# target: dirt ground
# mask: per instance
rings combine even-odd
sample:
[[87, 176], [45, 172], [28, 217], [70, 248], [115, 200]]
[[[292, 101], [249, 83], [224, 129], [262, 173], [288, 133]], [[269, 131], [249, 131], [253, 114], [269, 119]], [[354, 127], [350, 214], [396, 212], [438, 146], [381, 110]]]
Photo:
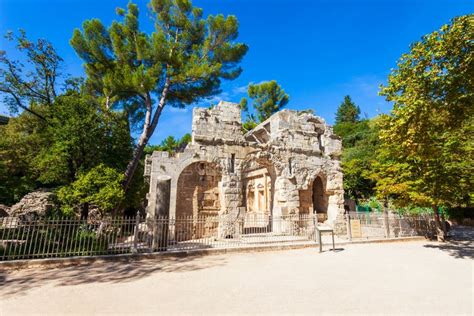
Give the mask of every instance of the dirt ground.
[[160, 261], [154, 260], [126, 263], [115, 262], [48, 269], [41, 268], [0, 272], [0, 315], [102, 315], [106, 314], [123, 315], [169, 315], [278, 314], [413, 315], [417, 314], [434, 315], [473, 315], [473, 296], [474, 242], [463, 237], [444, 244], [425, 242], [415, 242], [351, 245], [332, 251], [318, 253], [317, 249], [309, 249], [254, 253], [238, 253], [199, 257], [168, 258]]

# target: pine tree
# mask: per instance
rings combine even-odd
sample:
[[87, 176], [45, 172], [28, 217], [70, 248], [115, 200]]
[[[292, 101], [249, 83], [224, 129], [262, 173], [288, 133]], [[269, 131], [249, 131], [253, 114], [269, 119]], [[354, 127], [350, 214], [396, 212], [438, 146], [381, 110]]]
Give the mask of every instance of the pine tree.
[[222, 79], [234, 79], [239, 76], [242, 70], [238, 65], [248, 49], [247, 45], [236, 42], [238, 34], [238, 20], [233, 16], [216, 15], [203, 18], [203, 10], [193, 6], [190, 0], [152, 0], [149, 5], [150, 11], [155, 23], [155, 31], [150, 34], [141, 31], [139, 25], [139, 14], [137, 5], [129, 2], [127, 10], [118, 9], [117, 13], [123, 19], [119, 22], [116, 21], [107, 29], [98, 18], [84, 22], [83, 31], [76, 29], [71, 40], [71, 44], [79, 56], [84, 60], [87, 77], [86, 84], [90, 92], [103, 97], [105, 107], [109, 108], [123, 106], [130, 115], [131, 120], [138, 120], [142, 126], [142, 132], [137, 142], [132, 159], [129, 163], [125, 172], [124, 189], [128, 188], [145, 147], [156, 128], [162, 112], [166, 105], [182, 107], [218, 93]]
[[360, 120], [359, 116], [360, 112], [359, 106], [355, 105], [349, 96], [345, 96], [343, 101], [337, 110], [336, 117], [336, 123], [334, 127], [335, 134], [342, 138], [343, 151], [342, 160], [342, 165], [344, 173], [344, 184], [345, 194], [357, 201], [363, 198], [368, 198], [373, 194], [375, 183], [370, 177], [369, 171], [371, 167], [374, 153], [378, 145], [378, 128], [375, 122], [379, 119], [365, 120]]
[[289, 101], [289, 96], [274, 79], [271, 81], [263, 82], [259, 84], [249, 84], [248, 89], [248, 95], [252, 100], [251, 105], [256, 113], [254, 114], [249, 113], [248, 99], [244, 98], [240, 101], [240, 106], [243, 112], [247, 112], [247, 117], [242, 127], [246, 130], [250, 130], [260, 123], [264, 121], [287, 105]]
[[354, 104], [349, 95], [344, 96], [344, 100], [338, 108], [337, 110], [335, 123], [336, 125], [340, 123], [354, 123], [360, 120], [360, 108]]
[[265, 82], [258, 84], [250, 84], [248, 88], [248, 94], [252, 101], [252, 106], [255, 108], [258, 120], [261, 122], [269, 118], [273, 114], [280, 110], [289, 103], [289, 96], [274, 79], [271, 81]]

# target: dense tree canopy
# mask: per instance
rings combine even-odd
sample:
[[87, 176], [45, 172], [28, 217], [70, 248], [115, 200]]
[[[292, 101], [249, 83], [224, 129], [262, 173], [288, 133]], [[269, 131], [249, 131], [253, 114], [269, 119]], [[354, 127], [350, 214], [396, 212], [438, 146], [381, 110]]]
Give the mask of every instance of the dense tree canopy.
[[[36, 179], [34, 175], [34, 169], [31, 163], [36, 156], [37, 150], [44, 147], [46, 148], [49, 144], [48, 140], [44, 138], [42, 132], [46, 125], [44, 121], [36, 116], [29, 112], [24, 112], [16, 118], [10, 118], [7, 125], [0, 126], [0, 204], [5, 204], [10, 205], [18, 201], [24, 195], [34, 190], [37, 186]], [[42, 110], [38, 108], [38, 113]]]
[[424, 36], [422, 40], [412, 45], [410, 52], [403, 55], [389, 78], [387, 86], [382, 87], [381, 94], [395, 104], [392, 112], [380, 121], [382, 146], [379, 161], [388, 167], [381, 169], [381, 175], [377, 191], [382, 194], [394, 194], [401, 203], [456, 206], [472, 203], [473, 174], [474, 118], [474, 45], [472, 41], [474, 34], [474, 26], [471, 21], [472, 17], [464, 16], [453, 20], [451, 24], [443, 26], [440, 30]]
[[375, 152], [378, 145], [378, 127], [376, 123], [378, 118], [370, 120], [366, 119], [362, 120], [359, 119], [360, 108], [352, 102], [350, 96], [345, 96], [344, 100], [338, 108], [336, 115], [336, 123], [334, 126], [334, 132], [342, 138], [343, 149], [342, 160], [342, 164], [344, 175], [344, 187], [346, 196], [354, 199], [358, 201], [361, 199], [367, 199], [373, 195], [375, 185], [370, 173], [375, 156]]
[[439, 30], [425, 36], [420, 41], [413, 44], [409, 52], [403, 55], [389, 77], [388, 84], [381, 89], [381, 94], [394, 104], [393, 110], [380, 121], [380, 133], [381, 145], [378, 155], [375, 177], [377, 181], [377, 193], [382, 196], [391, 196], [399, 205], [410, 204], [433, 207], [437, 213], [438, 206], [465, 206], [473, 204], [474, 168], [474, 45], [472, 40], [474, 33], [473, 15], [453, 19], [452, 23], [445, 25]]
[[99, 96], [103, 97], [106, 107], [124, 106], [131, 117], [140, 119], [142, 130], [132, 159], [128, 164], [125, 174], [124, 188], [127, 189], [146, 145], [153, 134], [165, 105], [183, 106], [218, 93], [222, 79], [235, 79], [242, 71], [238, 64], [248, 50], [246, 45], [235, 41], [238, 35], [238, 22], [234, 16], [215, 15], [204, 18], [202, 9], [193, 6], [190, 0], [151, 0], [150, 5], [150, 13], [155, 23], [155, 31], [149, 35], [140, 30], [138, 6], [130, 2], [126, 11], [122, 9], [116, 10], [123, 20], [113, 22], [109, 28], [105, 27], [100, 20], [95, 19], [84, 22], [82, 31], [76, 29], [71, 40], [71, 44], [81, 59], [84, 60], [87, 77], [87, 85], [90, 91]]
[[43, 183], [65, 184], [75, 180], [79, 174], [94, 167], [102, 162], [107, 162], [108, 166], [120, 169], [125, 169], [125, 162], [131, 157], [131, 141], [126, 118], [119, 112], [102, 111], [100, 106], [95, 99], [87, 96], [82, 96], [76, 93], [69, 93], [56, 98], [54, 105], [54, 111], [51, 115], [50, 124], [45, 131], [50, 141], [49, 146], [40, 148], [34, 160], [38, 175], [38, 179]]
[[99, 164], [87, 172], [80, 174], [77, 180], [66, 186], [61, 187], [58, 192], [58, 197], [62, 204], [62, 208], [63, 214], [68, 215], [78, 213], [77, 208], [81, 207], [80, 211], [82, 218], [87, 218], [90, 205], [96, 206], [104, 214], [112, 212], [124, 199], [125, 195], [121, 185], [124, 177], [122, 173], [113, 168], [105, 166], [104, 164]]
[[100, 106], [93, 98], [73, 92], [69, 92], [56, 98], [51, 106], [37, 107], [36, 111], [49, 119], [47, 123], [28, 112], [24, 112], [16, 118], [11, 118], [9, 124], [1, 127], [2, 135], [0, 142], [0, 177], [5, 179], [5, 185], [0, 187], [2, 200], [0, 203], [10, 204], [18, 200], [24, 194], [38, 187], [57, 187], [66, 185], [77, 180], [78, 176], [102, 163], [118, 170], [123, 170], [131, 156], [132, 145], [129, 132], [127, 119], [119, 112], [103, 112]]

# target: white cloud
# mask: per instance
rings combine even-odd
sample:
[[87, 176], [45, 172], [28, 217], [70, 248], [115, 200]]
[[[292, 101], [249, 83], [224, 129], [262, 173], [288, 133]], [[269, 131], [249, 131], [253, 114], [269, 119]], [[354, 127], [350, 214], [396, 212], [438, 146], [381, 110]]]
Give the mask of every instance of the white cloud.
[[220, 94], [213, 96], [209, 98], [198, 103], [196, 106], [206, 106], [206, 107], [212, 104], [216, 104], [220, 102], [221, 101], [228, 101], [230, 97], [230, 94], [227, 92], [221, 92]]
[[188, 108], [188, 107], [181, 108], [177, 107], [173, 107], [169, 106], [171, 107], [167, 107], [168, 111], [172, 113], [185, 113], [189, 111]]
[[244, 85], [242, 86], [238, 86], [233, 88], [232, 91], [232, 92], [234, 95], [239, 94], [243, 94], [247, 93], [248, 87], [248, 85]]

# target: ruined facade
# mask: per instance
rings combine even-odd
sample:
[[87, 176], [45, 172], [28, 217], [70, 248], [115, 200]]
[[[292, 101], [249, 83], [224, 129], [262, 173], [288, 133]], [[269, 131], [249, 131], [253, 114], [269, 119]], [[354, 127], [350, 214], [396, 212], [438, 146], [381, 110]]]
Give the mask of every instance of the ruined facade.
[[182, 152], [172, 154], [156, 151], [146, 158], [145, 176], [148, 177], [149, 186], [147, 213], [148, 217], [163, 216], [174, 218], [186, 216], [210, 216], [219, 215], [231, 218], [253, 219], [260, 216], [266, 218], [317, 213], [320, 220], [335, 227], [344, 227], [343, 222], [344, 205], [342, 172], [340, 163], [341, 141], [333, 134], [332, 129], [323, 119], [305, 111], [284, 110], [276, 113], [247, 133], [242, 132], [240, 107], [236, 104], [221, 101], [217, 106], [211, 109], [203, 108], [193, 108], [192, 141]]

